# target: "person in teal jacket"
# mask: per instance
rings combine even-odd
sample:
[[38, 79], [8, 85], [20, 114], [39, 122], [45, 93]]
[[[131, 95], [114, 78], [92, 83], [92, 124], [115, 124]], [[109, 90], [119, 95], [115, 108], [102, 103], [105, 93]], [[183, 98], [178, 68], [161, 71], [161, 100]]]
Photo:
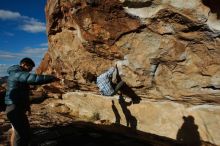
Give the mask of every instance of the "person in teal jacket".
[[6, 94], [5, 98], [6, 110], [5, 112], [12, 126], [11, 145], [14, 146], [28, 146], [30, 143], [30, 127], [28, 119], [26, 112], [31, 112], [30, 107], [29, 92], [30, 88], [29, 85], [39, 85], [49, 83], [54, 81], [58, 81], [58, 78], [55, 77], [50, 75], [39, 75], [29, 72], [34, 68], [35, 64], [33, 60], [29, 58], [24, 58], [20, 61], [20, 65], [14, 65], [8, 68], [7, 72], [8, 72], [9, 76], [7, 82], [7, 87]]

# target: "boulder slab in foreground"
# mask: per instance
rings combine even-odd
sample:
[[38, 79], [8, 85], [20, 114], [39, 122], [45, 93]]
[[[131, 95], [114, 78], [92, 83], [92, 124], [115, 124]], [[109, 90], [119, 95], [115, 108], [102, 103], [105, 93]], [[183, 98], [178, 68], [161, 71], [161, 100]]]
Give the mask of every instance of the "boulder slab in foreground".
[[94, 118], [95, 114], [97, 118], [96, 120], [104, 121], [108, 121], [111, 123], [121, 124], [141, 131], [158, 135], [168, 137], [174, 139], [186, 139], [196, 141], [207, 141], [220, 146], [220, 133], [218, 129], [220, 129], [220, 106], [216, 105], [188, 105], [175, 102], [163, 101], [150, 100], [144, 99], [138, 104], [131, 104], [130, 99], [119, 98], [118, 96], [108, 97], [94, 94], [86, 92], [71, 92], [64, 95], [63, 94], [63, 98], [60, 102], [70, 108], [73, 115], [77, 114], [80, 118], [84, 116]]

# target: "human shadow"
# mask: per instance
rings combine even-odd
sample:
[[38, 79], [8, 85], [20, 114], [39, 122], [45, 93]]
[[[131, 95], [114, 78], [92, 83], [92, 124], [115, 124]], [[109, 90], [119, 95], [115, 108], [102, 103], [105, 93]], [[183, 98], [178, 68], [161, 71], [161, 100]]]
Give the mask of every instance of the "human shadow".
[[126, 102], [124, 98], [122, 98], [124, 97], [120, 95], [119, 98], [119, 103], [125, 116], [126, 122], [127, 127], [131, 127], [133, 129], [137, 129], [137, 119], [132, 115], [130, 111], [127, 107], [131, 105], [132, 104], [131, 100], [130, 102]]
[[112, 109], [114, 113], [115, 117], [115, 124], [120, 124], [121, 117], [115, 105], [114, 100], [112, 100]]
[[122, 94], [127, 96], [132, 99], [132, 103], [135, 104], [136, 104], [140, 103], [141, 99], [126, 83], [124, 83], [120, 91], [121, 91]]
[[178, 142], [182, 143], [185, 146], [201, 146], [201, 144], [200, 135], [198, 131], [198, 127], [194, 122], [194, 117], [190, 115], [187, 117], [183, 116], [184, 123], [183, 123], [181, 127], [178, 131], [176, 138]]
[[[124, 81], [123, 84], [120, 88], [119, 90], [121, 93], [122, 94], [127, 96], [132, 99], [133, 104], [135, 104], [140, 103], [141, 99], [132, 89], [133, 88], [130, 88]], [[117, 70], [117, 75], [116, 76], [117, 82], [121, 82], [122, 80], [122, 79], [119, 74], [118, 72], [118, 68]]]

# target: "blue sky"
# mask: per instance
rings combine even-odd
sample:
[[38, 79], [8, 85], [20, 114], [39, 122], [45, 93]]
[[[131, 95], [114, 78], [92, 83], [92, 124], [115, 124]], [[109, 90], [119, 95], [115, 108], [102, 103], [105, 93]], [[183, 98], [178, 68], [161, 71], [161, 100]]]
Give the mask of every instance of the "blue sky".
[[5, 71], [9, 66], [14, 64], [18, 64], [20, 60], [24, 57], [29, 57], [33, 59], [38, 66], [40, 61], [43, 57], [45, 52], [47, 51], [48, 45], [46, 32], [46, 28], [45, 11], [46, 0], [1, 0], [0, 5], [0, 76], [6, 75]]

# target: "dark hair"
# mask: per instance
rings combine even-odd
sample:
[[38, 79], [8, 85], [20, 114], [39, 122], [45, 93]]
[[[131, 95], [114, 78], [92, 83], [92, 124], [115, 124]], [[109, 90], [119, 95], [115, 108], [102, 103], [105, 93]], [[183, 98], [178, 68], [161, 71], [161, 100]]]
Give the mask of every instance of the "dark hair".
[[35, 67], [35, 64], [33, 60], [29, 58], [25, 57], [27, 58], [23, 58], [20, 62], [20, 65], [24, 63], [26, 63], [32, 66], [33, 67]]

